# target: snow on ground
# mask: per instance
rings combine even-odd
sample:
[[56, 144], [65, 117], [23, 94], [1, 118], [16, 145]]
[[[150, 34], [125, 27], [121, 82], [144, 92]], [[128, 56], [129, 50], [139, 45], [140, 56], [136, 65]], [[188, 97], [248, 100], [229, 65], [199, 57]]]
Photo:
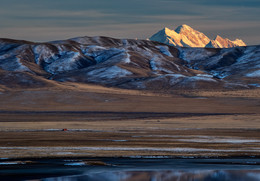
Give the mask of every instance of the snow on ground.
[[31, 72], [31, 71], [28, 67], [24, 66], [21, 62], [21, 58], [19, 57], [17, 57], [17, 62], [18, 66], [15, 71], [24, 72], [26, 71]]
[[31, 71], [28, 68], [21, 64], [19, 58], [15, 57], [11, 57], [7, 59], [3, 59], [2, 62], [0, 59], [0, 68], [8, 71], [21, 71], [19, 72], [26, 71]]
[[[138, 136], [141, 137], [151, 137], [161, 139], [159, 138], [164, 138], [164, 140], [174, 141], [187, 142], [207, 143], [228, 143], [235, 144], [252, 143], [259, 143], [260, 145], [260, 140], [258, 139], [247, 139], [239, 137], [216, 136], [210, 136], [196, 135], [192, 136], [186, 135], [188, 136], [182, 135], [146, 135], [144, 136]], [[174, 138], [175, 139], [170, 139], [170, 138]]]
[[171, 73], [170, 74], [160, 75], [150, 80], [151, 81], [160, 81], [169, 82], [170, 85], [174, 85], [181, 82], [183, 84], [189, 84], [187, 83], [192, 82], [194, 83], [198, 81], [214, 82], [218, 82], [209, 76], [211, 75], [207, 76], [186, 76], [181, 74], [177, 74]]
[[227, 88], [238, 87], [249, 88], [248, 85], [243, 84], [239, 83], [233, 83], [225, 82], [224, 87]]
[[14, 48], [19, 47], [19, 45], [14, 43], [10, 43], [4, 42], [0, 39], [0, 51], [2, 52], [6, 52], [4, 53], [9, 52], [7, 51], [13, 48], [16, 49]]
[[155, 57], [150, 60], [150, 65], [151, 69], [155, 71], [158, 70], [157, 65], [157, 57], [156, 59]]
[[50, 64], [45, 67], [45, 70], [53, 74], [59, 73], [63, 72], [77, 69], [78, 67], [77, 61], [80, 59], [80, 53], [78, 52], [64, 52], [60, 58]]
[[[135, 71], [129, 72], [125, 66], [130, 66], [129, 70], [138, 69], [137, 73], [144, 69], [147, 76], [151, 80], [161, 80], [173, 85], [181, 81], [181, 84], [185, 86], [187, 85], [196, 86], [198, 81], [215, 82], [222, 82], [212, 77], [215, 76], [221, 79], [231, 75], [231, 79], [235, 75], [255, 78], [260, 77], [260, 65], [259, 60], [260, 50], [260, 46], [235, 48], [221, 49], [187, 48], [178, 48], [181, 58], [187, 62], [169, 57], [173, 57], [168, 46], [155, 44], [151, 42], [128, 40], [123, 39], [119, 40], [108, 39], [103, 37], [82, 37], [73, 39], [74, 43], [68, 40], [45, 43], [17, 45], [10, 45], [11, 50], [7, 49], [0, 43], [0, 48], [8, 53], [1, 52], [0, 57], [0, 68], [10, 71], [31, 71], [26, 65], [33, 61], [40, 66], [39, 68], [53, 74], [59, 74], [64, 72], [73, 71], [81, 69], [80, 73], [84, 71], [87, 76], [86, 81], [90, 80], [93, 81], [103, 83], [111, 81], [111, 79], [120, 78], [130, 75]], [[132, 86], [136, 85], [144, 87], [145, 82], [149, 79], [143, 79], [139, 78], [132, 79], [138, 83], [129, 82]], [[223, 65], [222, 58], [226, 55], [231, 59], [231, 65]], [[58, 80], [65, 80], [78, 81], [77, 77], [72, 77], [76, 74], [64, 76], [73, 76], [62, 79], [62, 77]], [[205, 71], [205, 74], [198, 74], [194, 76], [195, 71], [187, 69], [187, 67], [192, 69]], [[151, 73], [147, 64], [150, 59]], [[232, 55], [236, 60], [232, 63]], [[118, 66], [124, 64], [124, 69]], [[233, 85], [226, 83], [227, 87]], [[31, 51], [31, 55], [27, 53]], [[27, 58], [25, 55], [29, 55]], [[36, 66], [32, 70], [35, 70]]]
[[191, 77], [187, 77], [187, 81], [206, 81], [213, 82], [217, 82], [217, 81], [210, 77], [202, 76], [193, 76]]
[[260, 70], [256, 70], [256, 71], [246, 74], [246, 77], [260, 77]]
[[29, 46], [24, 45], [16, 48], [15, 47], [13, 51], [4, 52], [0, 52], [1, 53], [0, 58], [0, 68], [9, 71], [13, 71], [22, 72], [26, 71], [30, 72], [30, 69], [22, 64], [22, 55], [20, 55], [20, 51], [21, 53], [25, 47], [26, 48]]
[[213, 78], [213, 75], [207, 74], [197, 74], [198, 77], [202, 77]]
[[87, 75], [92, 77], [101, 78], [101, 79], [103, 78], [110, 79], [124, 77], [128, 75], [132, 75], [132, 72], [126, 70], [114, 65], [115, 66], [109, 67], [101, 68], [93, 70], [87, 73]]
[[106, 48], [101, 46], [95, 45], [88, 45], [90, 46], [85, 46], [81, 47], [81, 50], [83, 54], [90, 55], [94, 54], [94, 52], [102, 51], [107, 50]]
[[112, 58], [112, 57], [125, 52], [124, 50], [115, 48], [112, 48], [108, 49], [102, 50], [90, 52], [85, 53], [85, 55], [89, 56], [94, 58], [97, 63], [101, 63], [108, 60], [108, 59]]
[[126, 53], [126, 58], [122, 61], [125, 63], [131, 63], [130, 54], [128, 53]]
[[181, 58], [186, 61], [189, 62], [192, 60], [202, 60], [206, 59], [215, 54], [216, 53], [206, 50], [208, 49], [200, 48], [178, 48], [178, 49], [180, 53], [180, 58]]
[[[145, 49], [142, 49], [138, 47], [137, 46], [137, 50], [144, 56], [148, 58], [153, 58], [151, 57], [155, 56], [154, 52], [148, 48], [146, 47], [143, 48]], [[158, 56], [157, 54], [156, 56]]]
[[[81, 61], [88, 61], [87, 56], [92, 58], [96, 61], [96, 65], [97, 64], [104, 62], [122, 54], [125, 58], [122, 62], [129, 63], [130, 63], [130, 54], [126, 53], [124, 49], [116, 48], [106, 48], [101, 46], [93, 45], [87, 46], [83, 46], [83, 45], [80, 47], [83, 54], [80, 53], [80, 51], [74, 51], [68, 50], [63, 46], [58, 44], [56, 45], [57, 51], [56, 53], [47, 46], [45, 45], [38, 45], [33, 48], [35, 55], [35, 61], [38, 65], [40, 61], [40, 60], [45, 62], [48, 65], [45, 65], [44, 69], [49, 72], [53, 74], [60, 73], [67, 71], [79, 69], [80, 64], [81, 66]], [[122, 57], [118, 57], [118, 61], [120, 61]], [[98, 37], [95, 38], [98, 40]]]
[[128, 40], [124, 39], [122, 41], [123, 46], [128, 46], [129, 42], [128, 44]]
[[47, 63], [48, 63], [48, 64], [53, 62], [59, 58], [58, 53], [56, 53], [47, 46], [43, 44], [39, 44], [41, 45], [37, 45], [33, 47], [33, 51], [35, 56], [35, 60], [36, 64], [40, 65], [40, 60], [42, 60]]
[[21, 63], [21, 58], [18, 56], [13, 56], [9, 57], [2, 57], [3, 59], [0, 58], [0, 68], [5, 70], [12, 71], [20, 72], [24, 72], [26, 71], [31, 72], [29, 68], [25, 66]]
[[[170, 74], [174, 74], [174, 72], [164, 67], [167, 67], [167, 65], [160, 56], [156, 55], [150, 59], [150, 66], [153, 71], [155, 71], [152, 73], [158, 73], [158, 75], [162, 75], [159, 73], [158, 72], [158, 71], [165, 72], [163, 73]], [[179, 66], [178, 65], [173, 63], [178, 70], [179, 68]]]
[[225, 77], [229, 76], [229, 73], [228, 72], [216, 71], [211, 71], [211, 73], [212, 75], [221, 79], [225, 78]]
[[204, 143], [229, 143], [234, 144], [251, 143], [260, 143], [260, 140], [255, 140], [239, 139], [234, 139], [230, 138], [230, 139], [221, 138], [205, 139], [189, 138], [191, 139], [177, 139], [177, 141], [185, 142], [189, 142]]
[[167, 46], [156, 46], [160, 51], [161, 53], [167, 56], [172, 57], [174, 56], [169, 52], [169, 47]]
[[[187, 135], [188, 136], [182, 135], [145, 135], [141, 136], [137, 136], [140, 137], [153, 137], [157, 138], [155, 137], [160, 138], [191, 138], [191, 136]], [[204, 139], [208, 138], [206, 139], [212, 138], [216, 138], [212, 136], [205, 136], [197, 135], [193, 135], [192, 138], [206, 138]]]
[[259, 61], [260, 59], [260, 47], [246, 47], [246, 50], [245, 50], [243, 55], [236, 60], [238, 61], [234, 64], [247, 64], [249, 62], [255, 61]]
[[182, 80], [182, 78], [183, 78], [187, 77], [181, 74], [169, 74], [166, 76], [170, 77], [170, 82], [169, 80], [170, 85], [174, 85]]

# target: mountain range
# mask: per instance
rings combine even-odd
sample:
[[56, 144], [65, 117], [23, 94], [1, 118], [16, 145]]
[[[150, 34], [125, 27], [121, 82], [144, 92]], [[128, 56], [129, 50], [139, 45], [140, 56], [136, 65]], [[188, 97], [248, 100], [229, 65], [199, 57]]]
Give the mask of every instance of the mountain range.
[[212, 40], [209, 38], [204, 34], [196, 30], [195, 30], [189, 26], [184, 24], [184, 25], [179, 26], [176, 30], [172, 30], [166, 27], [155, 34], [150, 38], [151, 41], [155, 41], [174, 46], [183, 47], [197, 47], [218, 48], [228, 48], [240, 46], [246, 46], [246, 45], [242, 40], [238, 39], [232, 41], [226, 38], [225, 39], [217, 35], [215, 39]]
[[[226, 48], [198, 48], [176, 47], [153, 41], [145, 40], [119, 39], [98, 36], [96, 37], [81, 37], [65, 40], [41, 43], [17, 40], [5, 39], [0, 39], [0, 90], [10, 90], [16, 88], [37, 88], [49, 86], [55, 86], [60, 83], [72, 82], [83, 83], [92, 83], [106, 86], [133, 89], [166, 91], [171, 90], [196, 89], [246, 89], [260, 87], [260, 46], [249, 46]], [[199, 42], [206, 43], [206, 38]]]

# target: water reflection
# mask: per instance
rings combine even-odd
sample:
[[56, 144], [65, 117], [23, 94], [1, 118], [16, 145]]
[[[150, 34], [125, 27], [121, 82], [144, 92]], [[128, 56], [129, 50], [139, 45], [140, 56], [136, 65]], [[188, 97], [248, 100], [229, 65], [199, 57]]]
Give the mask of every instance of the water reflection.
[[43, 179], [46, 181], [57, 181], [64, 180], [69, 181], [82, 180], [105, 181], [260, 181], [260, 171], [234, 170], [201, 170], [185, 171], [177, 170], [173, 171], [167, 170], [169, 171], [133, 171], [113, 172], [109, 172], [93, 173], [89, 174], [87, 173], [82, 175], [53, 178]]
[[82, 158], [64, 159], [60, 158], [54, 159], [24, 159], [20, 160], [10, 159], [0, 159], [0, 180], [27, 180], [58, 181], [108, 181], [260, 181], [260, 158], [246, 158], [206, 159], [208, 158], [200, 159], [195, 158], [189, 159], [159, 158], [115, 158]]

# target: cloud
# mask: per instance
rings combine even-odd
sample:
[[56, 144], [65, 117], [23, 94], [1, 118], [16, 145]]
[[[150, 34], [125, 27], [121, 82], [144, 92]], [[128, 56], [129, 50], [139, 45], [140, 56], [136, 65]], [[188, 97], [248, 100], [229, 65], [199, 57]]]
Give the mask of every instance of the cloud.
[[210, 0], [146, 0], [75, 0], [46, 0], [42, 1], [28, 0], [18, 1], [20, 0], [2, 0], [0, 8], [0, 19], [1, 37], [19, 38], [33, 40], [47, 40], [68, 38], [78, 36], [93, 35], [102, 35], [115, 37], [138, 38], [147, 38], [160, 29], [166, 26], [173, 29], [181, 24], [187, 24], [211, 36], [217, 33], [221, 35], [229, 36], [229, 38], [238, 37], [243, 39], [250, 44], [255, 44], [260, 43], [259, 33], [260, 31], [260, 14], [259, 10], [260, 4], [259, 0]]
[[[208, 6], [212, 7], [213, 6], [218, 8], [221, 7], [225, 6], [234, 7], [260, 7], [260, 1], [258, 0], [196, 0], [198, 1], [190, 0], [172, 0], [174, 1], [180, 1], [184, 2], [188, 4], [194, 4]], [[171, 0], [163, 0], [161, 1], [171, 2], [173, 1]]]

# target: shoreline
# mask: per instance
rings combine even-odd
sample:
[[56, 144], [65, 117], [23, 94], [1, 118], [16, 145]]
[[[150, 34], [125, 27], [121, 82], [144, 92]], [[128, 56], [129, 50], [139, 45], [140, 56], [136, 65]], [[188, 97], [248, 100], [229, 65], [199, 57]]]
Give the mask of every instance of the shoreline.
[[113, 158], [109, 157], [87, 158], [84, 157], [74, 158], [61, 157], [63, 158], [38, 158], [14, 160], [5, 160], [6, 164], [2, 164], [0, 159], [0, 175], [2, 179], [9, 180], [23, 180], [48, 179], [56, 181], [61, 180], [121, 180], [127, 178], [130, 180], [150, 180], [153, 178], [165, 178], [165, 175], [172, 180], [192, 178], [209, 178], [216, 179], [216, 175], [219, 178], [228, 178], [234, 180], [239, 176], [240, 180], [258, 180], [260, 173], [260, 158], [210, 158], [162, 158]]
[[194, 160], [198, 159], [207, 160], [223, 160], [221, 161], [230, 160], [237, 160], [235, 159], [244, 160], [259, 160], [259, 163], [253, 162], [249, 162], [246, 164], [251, 165], [259, 165], [259, 170], [260, 168], [260, 155], [242, 155], [244, 156], [239, 155], [229, 156], [231, 155], [225, 156], [203, 156], [199, 155], [195, 156], [174, 156], [158, 155], [160, 156], [153, 155], [145, 156], [147, 155], [133, 156], [106, 156], [108, 157], [102, 156], [94, 156], [88, 155], [90, 156], [56, 156], [36, 157], [29, 157], [31, 156], [26, 157], [12, 158], [8, 158], [0, 157], [0, 163], [2, 163], [12, 161], [22, 161], [20, 162], [31, 160], [29, 161], [40, 160], [91, 160], [116, 159], [114, 160], [120, 159], [145, 160]]

